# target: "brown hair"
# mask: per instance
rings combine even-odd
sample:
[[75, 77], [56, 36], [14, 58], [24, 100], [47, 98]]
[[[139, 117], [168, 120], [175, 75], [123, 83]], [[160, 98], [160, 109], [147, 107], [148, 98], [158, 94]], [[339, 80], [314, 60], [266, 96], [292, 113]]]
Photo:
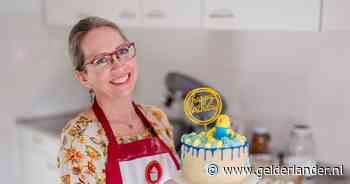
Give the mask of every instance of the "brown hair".
[[113, 22], [103, 18], [92, 16], [94, 17], [88, 17], [81, 20], [76, 24], [73, 27], [70, 32], [69, 39], [69, 53], [74, 67], [76, 71], [81, 71], [83, 70], [84, 60], [85, 60], [84, 55], [81, 49], [81, 45], [80, 45], [83, 38], [89, 31], [95, 28], [104, 27], [104, 26], [112, 28], [119, 32], [119, 33], [125, 41], [129, 41], [128, 40], [119, 27], [114, 23]]

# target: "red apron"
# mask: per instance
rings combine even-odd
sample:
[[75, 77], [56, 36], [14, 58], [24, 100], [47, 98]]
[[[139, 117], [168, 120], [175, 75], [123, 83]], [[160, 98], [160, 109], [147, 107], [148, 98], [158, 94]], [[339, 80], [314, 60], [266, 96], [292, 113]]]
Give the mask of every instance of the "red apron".
[[173, 177], [176, 171], [180, 169], [179, 163], [169, 148], [158, 136], [153, 129], [150, 123], [137, 106], [133, 103], [136, 112], [146, 127], [150, 127], [153, 133], [154, 137], [128, 143], [124, 144], [118, 144], [108, 121], [104, 113], [95, 99], [93, 106], [93, 110], [97, 118], [102, 125], [103, 128], [109, 141], [107, 149], [107, 161], [105, 170], [106, 178], [106, 184], [161, 184]]

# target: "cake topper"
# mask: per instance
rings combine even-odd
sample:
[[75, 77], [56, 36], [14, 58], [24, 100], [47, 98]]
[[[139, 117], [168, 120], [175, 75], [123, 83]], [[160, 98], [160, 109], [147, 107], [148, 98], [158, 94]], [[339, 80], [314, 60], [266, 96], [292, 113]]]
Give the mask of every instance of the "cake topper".
[[[196, 88], [188, 92], [184, 101], [184, 109], [185, 113], [190, 120], [195, 124], [204, 126], [204, 131], [200, 132], [197, 137], [197, 133], [193, 133], [192, 139], [188, 139], [184, 138], [184, 143], [191, 144], [197, 146], [202, 144], [208, 148], [215, 146], [216, 147], [221, 147], [226, 146], [230, 143], [232, 143], [231, 139], [236, 139], [240, 142], [246, 141], [238, 135], [231, 126], [231, 122], [229, 116], [225, 114], [221, 114], [222, 107], [222, 103], [220, 95], [216, 90], [206, 87], [201, 88]], [[207, 125], [215, 122], [214, 126], [208, 130]]]
[[207, 125], [214, 122], [218, 118], [221, 113], [222, 109], [222, 101], [220, 95], [217, 91], [212, 88], [207, 87], [204, 87], [200, 88], [196, 88], [187, 93], [187, 94], [184, 101], [184, 109], [185, 113], [190, 120], [194, 123], [198, 125], [202, 125], [206, 126]]

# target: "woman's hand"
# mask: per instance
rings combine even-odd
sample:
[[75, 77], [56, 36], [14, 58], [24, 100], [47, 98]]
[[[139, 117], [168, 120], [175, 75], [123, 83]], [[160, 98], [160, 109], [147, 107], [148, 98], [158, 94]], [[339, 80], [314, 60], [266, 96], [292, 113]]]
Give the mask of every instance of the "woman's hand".
[[178, 184], [175, 180], [171, 179], [167, 180], [164, 184]]

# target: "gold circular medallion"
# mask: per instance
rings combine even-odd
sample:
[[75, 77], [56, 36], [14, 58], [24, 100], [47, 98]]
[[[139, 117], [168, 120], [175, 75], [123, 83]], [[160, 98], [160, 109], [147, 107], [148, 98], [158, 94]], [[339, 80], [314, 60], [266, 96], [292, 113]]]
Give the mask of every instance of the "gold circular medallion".
[[222, 108], [222, 101], [220, 95], [217, 91], [212, 88], [206, 87], [202, 87], [204, 88], [198, 88], [194, 89], [187, 93], [186, 97], [184, 101], [184, 111], [187, 117], [194, 123], [200, 125], [208, 125], [208, 124], [213, 122], [217, 119], [221, 112]]

